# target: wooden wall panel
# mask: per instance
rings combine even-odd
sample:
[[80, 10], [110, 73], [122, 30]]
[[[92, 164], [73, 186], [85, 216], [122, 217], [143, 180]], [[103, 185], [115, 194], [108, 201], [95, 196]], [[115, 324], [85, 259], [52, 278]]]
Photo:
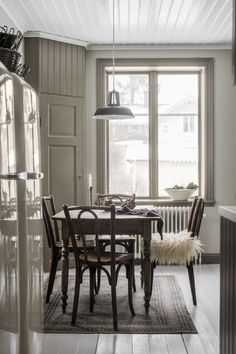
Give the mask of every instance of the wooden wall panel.
[[40, 53], [39, 55], [40, 49], [40, 44], [38, 39], [36, 38], [25, 38], [24, 41], [25, 59], [25, 63], [26, 65], [31, 67], [31, 71], [29, 75], [27, 76], [27, 80], [38, 93], [40, 90], [40, 83], [39, 79], [40, 67]]
[[235, 278], [236, 270], [236, 224], [233, 222], [221, 216], [221, 249], [220, 272], [220, 354], [236, 354], [236, 276]]
[[33, 68], [31, 73], [27, 79], [29, 82], [38, 92], [59, 95], [75, 97], [85, 97], [85, 48], [67, 43], [54, 41], [41, 38], [25, 38], [25, 62]]

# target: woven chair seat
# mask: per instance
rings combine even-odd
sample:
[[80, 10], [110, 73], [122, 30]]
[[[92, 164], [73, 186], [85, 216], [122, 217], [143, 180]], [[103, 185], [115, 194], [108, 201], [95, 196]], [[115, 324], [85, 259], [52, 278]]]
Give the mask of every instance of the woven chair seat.
[[151, 261], [160, 264], [176, 264], [185, 265], [195, 258], [201, 253], [203, 244], [197, 237], [191, 237], [191, 233], [185, 230], [176, 234], [174, 233], [164, 233], [162, 241], [159, 234], [153, 234], [150, 247], [150, 254]]

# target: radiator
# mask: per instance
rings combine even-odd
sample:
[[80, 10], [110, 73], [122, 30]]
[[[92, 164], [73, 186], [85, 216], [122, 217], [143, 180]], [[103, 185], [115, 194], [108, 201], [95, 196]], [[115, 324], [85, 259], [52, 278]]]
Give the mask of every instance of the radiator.
[[[189, 206], [163, 206], [159, 207], [156, 207], [162, 218], [164, 223], [163, 228], [163, 232], [167, 233], [172, 232], [176, 233], [187, 228], [188, 221], [190, 213], [191, 207]], [[136, 236], [135, 253], [135, 258], [138, 258], [137, 259], [141, 257], [141, 236]], [[153, 220], [152, 225], [152, 233], [156, 233], [158, 232], [157, 227], [157, 222]]]
[[[172, 232], [176, 233], [187, 228], [188, 221], [190, 213], [191, 207], [189, 206], [162, 206], [156, 208], [162, 217], [163, 219], [164, 224], [163, 228], [163, 232], [168, 232], [166, 233]], [[155, 233], [157, 232], [157, 222], [153, 222], [152, 228], [152, 232]]]

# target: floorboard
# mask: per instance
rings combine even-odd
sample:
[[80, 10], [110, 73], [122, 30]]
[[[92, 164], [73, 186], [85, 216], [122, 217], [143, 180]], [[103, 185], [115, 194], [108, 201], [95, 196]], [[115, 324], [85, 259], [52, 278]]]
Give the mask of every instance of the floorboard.
[[121, 335], [116, 335], [115, 342], [115, 350], [114, 354], [133, 354], [133, 338], [132, 334], [119, 334]]
[[198, 353], [204, 354], [208, 354], [208, 352], [203, 343], [201, 339], [198, 335], [192, 334], [183, 334], [182, 336], [187, 352], [193, 354], [200, 354]]
[[187, 353], [184, 342], [181, 335], [171, 334], [169, 335], [165, 335], [166, 343], [167, 343], [168, 353], [171, 354], [185, 354]]
[[[198, 306], [193, 306], [186, 267], [179, 267], [175, 266], [165, 267], [161, 269], [162, 274], [173, 274], [175, 275], [184, 295], [186, 305], [194, 323], [198, 331], [199, 345], [201, 347], [209, 354], [215, 354], [219, 353], [219, 326], [218, 322], [219, 316], [219, 303], [216, 299], [218, 295], [219, 290], [215, 289], [216, 292], [214, 296], [211, 288], [216, 286], [217, 281], [209, 270], [208, 265], [204, 265], [200, 266], [196, 266], [195, 271], [196, 287]], [[195, 350], [195, 344], [197, 340], [188, 343], [188, 354]], [[206, 282], [205, 276], [206, 272], [209, 276], [208, 282]], [[189, 345], [193, 343], [193, 348]], [[210, 298], [208, 294], [212, 294]]]
[[150, 346], [149, 335], [144, 335], [134, 334], [133, 337], [133, 354], [151, 354], [151, 350]]
[[96, 354], [115, 353], [115, 339], [113, 334], [100, 334], [98, 337], [98, 341], [96, 350]]
[[[84, 353], [89, 354], [94, 354], [96, 351], [98, 340], [98, 334], [84, 334], [83, 336], [79, 336], [80, 340], [78, 344], [76, 354], [80, 354]], [[66, 351], [64, 352], [67, 353], [73, 353], [73, 350], [72, 352]], [[78, 338], [78, 335], [77, 336]]]
[[156, 335], [154, 334], [149, 336], [150, 346], [150, 350], [151, 354], [169, 354], [166, 341], [165, 336], [166, 335]]

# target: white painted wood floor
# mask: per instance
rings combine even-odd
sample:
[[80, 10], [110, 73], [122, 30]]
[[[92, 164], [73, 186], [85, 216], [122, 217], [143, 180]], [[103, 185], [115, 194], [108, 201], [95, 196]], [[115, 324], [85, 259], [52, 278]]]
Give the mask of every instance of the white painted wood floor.
[[45, 334], [35, 339], [34, 347], [38, 348], [37, 354], [142, 354], [183, 354], [187, 353], [192, 354], [215, 354], [219, 353], [219, 265], [197, 265], [195, 268], [195, 276], [197, 296], [198, 303], [197, 307], [193, 306], [189, 284], [187, 271], [185, 267], [173, 266], [169, 267], [167, 266], [157, 267], [155, 271], [164, 274], [174, 274], [176, 277], [184, 295], [185, 302], [195, 325], [199, 334], [167, 335], [139, 335], [111, 334], [107, 335], [101, 334], [86, 335], [72, 334]]

